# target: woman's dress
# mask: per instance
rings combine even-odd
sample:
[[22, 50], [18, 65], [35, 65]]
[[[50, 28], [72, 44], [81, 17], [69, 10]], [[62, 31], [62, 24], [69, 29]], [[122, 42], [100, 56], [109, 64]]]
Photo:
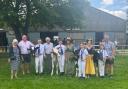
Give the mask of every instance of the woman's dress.
[[65, 74], [67, 75], [71, 75], [71, 76], [75, 74], [75, 65], [74, 52], [74, 47], [72, 43], [71, 45], [67, 45], [66, 47], [66, 51], [65, 56], [66, 57], [65, 60]]
[[12, 53], [10, 53], [13, 57], [14, 55], [15, 60], [10, 60], [11, 71], [12, 70], [13, 70], [17, 71], [19, 67], [20, 59], [20, 52], [18, 51], [20, 51], [18, 47], [13, 48], [13, 46], [10, 52]]
[[95, 69], [93, 59], [93, 48], [87, 48], [87, 50], [89, 54], [86, 58], [86, 66], [85, 71], [86, 75], [95, 75]]

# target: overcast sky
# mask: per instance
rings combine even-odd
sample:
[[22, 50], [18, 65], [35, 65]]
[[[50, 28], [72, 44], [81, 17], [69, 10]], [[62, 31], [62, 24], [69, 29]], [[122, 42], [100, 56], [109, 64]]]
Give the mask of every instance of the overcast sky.
[[89, 0], [91, 4], [91, 6], [92, 6], [104, 11], [114, 15], [124, 19], [126, 19], [126, 8], [128, 8], [128, 6], [126, 2], [126, 0]]

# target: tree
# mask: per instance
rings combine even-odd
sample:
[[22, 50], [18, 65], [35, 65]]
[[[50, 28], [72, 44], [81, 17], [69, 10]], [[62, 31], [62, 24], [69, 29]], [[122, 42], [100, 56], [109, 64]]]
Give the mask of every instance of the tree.
[[[39, 12], [33, 16], [33, 20], [35, 20], [30, 22], [32, 22], [36, 21], [35, 22], [39, 24], [34, 24], [34, 22], [32, 26], [36, 25], [37, 26], [42, 25], [40, 26], [54, 27], [54, 25], [57, 25], [64, 28], [69, 28], [71, 29], [75, 27], [82, 27], [83, 24], [82, 24], [85, 19], [83, 18], [85, 18], [84, 13], [85, 13], [84, 8], [89, 5], [88, 1], [86, 0], [47, 0], [47, 2], [44, 2], [38, 1], [38, 4], [35, 5], [37, 9], [38, 8], [37, 12]], [[45, 0], [41, 0], [43, 1]]]
[[71, 28], [71, 29], [75, 27], [81, 27], [84, 15], [84, 9], [88, 4], [87, 0], [1, 0], [0, 3], [0, 24], [1, 26], [5, 25], [11, 27], [12, 29], [15, 33], [17, 39], [20, 40], [22, 34], [27, 34], [29, 30], [30, 25], [31, 26], [35, 27], [42, 26], [42, 27], [45, 26], [52, 28], [56, 25], [57, 25], [63, 28]]
[[0, 19], [2, 23], [6, 23], [7, 25], [8, 26], [12, 28], [12, 29], [15, 33], [17, 39], [19, 40], [21, 39], [21, 35], [23, 34], [27, 34], [28, 33], [28, 29], [30, 24], [30, 20], [32, 11], [33, 11], [35, 10], [31, 10], [31, 0], [1, 0], [0, 3], [0, 8], [1, 10], [0, 15]]

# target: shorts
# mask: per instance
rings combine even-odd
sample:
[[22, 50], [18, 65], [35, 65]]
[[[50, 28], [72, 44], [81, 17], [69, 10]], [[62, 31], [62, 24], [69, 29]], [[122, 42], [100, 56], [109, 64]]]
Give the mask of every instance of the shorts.
[[114, 58], [110, 59], [108, 59], [110, 58], [106, 59], [106, 64], [114, 64]]
[[30, 63], [31, 61], [31, 55], [29, 54], [22, 54], [22, 63]]

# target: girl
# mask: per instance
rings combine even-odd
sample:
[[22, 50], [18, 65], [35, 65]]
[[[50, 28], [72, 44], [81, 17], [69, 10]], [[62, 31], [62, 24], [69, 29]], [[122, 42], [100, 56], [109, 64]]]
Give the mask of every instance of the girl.
[[86, 69], [85, 69], [87, 77], [88, 79], [90, 76], [91, 75], [95, 75], [95, 69], [93, 59], [93, 52], [94, 50], [92, 44], [92, 40], [87, 40], [87, 50], [89, 55], [87, 56], [86, 63]]

